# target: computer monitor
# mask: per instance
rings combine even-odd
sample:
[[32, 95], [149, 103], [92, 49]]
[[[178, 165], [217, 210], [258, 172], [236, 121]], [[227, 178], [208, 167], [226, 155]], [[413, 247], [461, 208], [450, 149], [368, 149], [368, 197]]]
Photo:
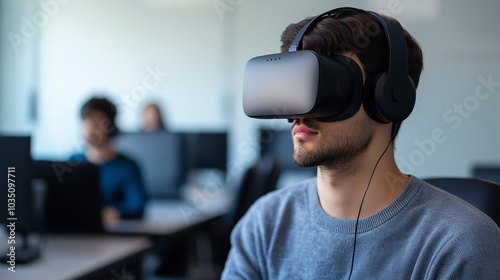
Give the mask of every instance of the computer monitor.
[[183, 133], [187, 144], [188, 169], [217, 169], [225, 172], [227, 167], [227, 132], [195, 132], [193, 133]]
[[183, 140], [181, 135], [177, 133], [163, 132], [141, 132], [139, 133], [122, 133], [113, 139], [113, 143], [118, 151], [136, 161], [139, 166], [144, 182], [147, 196], [151, 198], [180, 198], [179, 190], [186, 178], [185, 157]]
[[86, 162], [77, 161], [73, 162], [57, 161], [34, 161], [34, 174], [35, 178], [43, 179], [46, 183], [46, 188], [45, 219], [44, 223], [46, 232], [53, 233], [99, 233], [104, 232], [101, 216], [102, 207], [99, 183], [98, 167], [94, 165]]
[[260, 138], [261, 156], [272, 155], [276, 157], [281, 165], [282, 169], [287, 170], [293, 170], [304, 171], [314, 173], [316, 172], [316, 168], [306, 168], [297, 166], [293, 161], [292, 157], [293, 147], [293, 142], [290, 130], [283, 130], [261, 129], [260, 134]]
[[[2, 240], [0, 243], [7, 243], [15, 246], [15, 260], [20, 263], [29, 261], [38, 257], [39, 253], [39, 247], [29, 243], [28, 235], [40, 229], [36, 226], [40, 223], [35, 220], [35, 211], [40, 209], [34, 209], [34, 206], [39, 202], [34, 200], [32, 184], [33, 172], [32, 168], [31, 147], [31, 136], [0, 136], [0, 172], [2, 172], [5, 179], [5, 185], [0, 188], [0, 223], [4, 229], [7, 228], [8, 235], [12, 235], [14, 231], [15, 240]], [[5, 260], [6, 256], [2, 252], [1, 259]]]
[[281, 173], [277, 184], [277, 188], [281, 188], [289, 186], [301, 181], [316, 176], [316, 167], [300, 167], [295, 164], [292, 159], [293, 147], [293, 142], [290, 130], [283, 130], [261, 129], [260, 133], [260, 137], [261, 156], [273, 156], [278, 162], [281, 169]]
[[[0, 139], [0, 169], [4, 174], [5, 178], [8, 178], [7, 187], [0, 188], [2, 193], [0, 205], [3, 205], [0, 213], [2, 213], [0, 222], [9, 224], [11, 219], [15, 219], [16, 231], [28, 231], [32, 230], [32, 218], [34, 213], [31, 211], [32, 197], [31, 178], [32, 180], [32, 161], [30, 151], [30, 137], [14, 137], [2, 136]], [[13, 200], [9, 203], [8, 198], [12, 196]]]

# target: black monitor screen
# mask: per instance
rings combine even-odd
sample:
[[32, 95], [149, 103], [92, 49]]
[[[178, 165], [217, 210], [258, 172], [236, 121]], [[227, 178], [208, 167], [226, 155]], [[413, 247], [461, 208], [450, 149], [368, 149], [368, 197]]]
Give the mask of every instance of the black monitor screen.
[[5, 185], [1, 187], [0, 196], [0, 223], [5, 224], [9, 224], [14, 223], [16, 231], [21, 232], [28, 232], [32, 230], [33, 205], [31, 181], [32, 181], [32, 161], [30, 151], [30, 137], [18, 137], [2, 136], [0, 139], [0, 171], [5, 179]]
[[260, 134], [261, 140], [260, 138], [261, 156], [272, 155], [276, 157], [281, 165], [283, 170], [297, 170], [308, 172], [314, 175], [317, 169], [313, 167], [307, 168], [297, 166], [293, 161], [292, 157], [293, 147], [293, 142], [290, 130], [285, 130], [287, 131], [280, 130], [262, 129]]
[[188, 166], [192, 169], [218, 169], [226, 172], [227, 158], [227, 133], [223, 132], [217, 133], [199, 132], [197, 133], [186, 133], [184, 134], [187, 144]]
[[34, 161], [34, 172], [35, 178], [43, 179], [47, 187], [46, 192], [45, 215], [45, 232], [53, 232], [98, 233], [103, 231], [101, 220], [101, 205], [98, 170], [95, 165], [85, 162]]

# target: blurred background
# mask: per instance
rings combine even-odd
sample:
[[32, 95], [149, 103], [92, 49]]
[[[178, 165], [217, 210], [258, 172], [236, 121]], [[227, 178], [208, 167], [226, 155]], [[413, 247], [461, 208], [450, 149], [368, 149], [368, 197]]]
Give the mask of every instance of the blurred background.
[[[139, 130], [140, 111], [146, 102], [155, 101], [162, 107], [166, 121], [172, 131], [211, 130], [229, 132], [229, 162], [246, 165], [258, 156], [258, 128], [287, 129], [286, 121], [251, 120], [243, 114], [241, 102], [242, 77], [245, 64], [252, 57], [279, 51], [281, 33], [288, 24], [338, 6], [352, 5], [352, 1], [259, 1], [194, 0], [186, 1], [160, 0], [17, 1], [1, 0], [0, 44], [1, 65], [0, 86], [0, 133], [31, 134], [33, 138], [33, 157], [61, 159], [81, 149], [79, 108], [93, 91], [107, 92], [118, 107], [118, 126], [125, 131]], [[356, 7], [382, 12], [396, 17], [422, 46], [425, 63], [414, 112], [404, 124], [396, 143], [398, 161], [405, 172], [421, 176], [468, 175], [472, 165], [481, 162], [496, 162], [500, 159], [499, 85], [482, 86], [480, 93], [492, 92], [484, 101], [473, 97], [477, 88], [485, 81], [500, 81], [500, 40], [499, 19], [495, 14], [500, 5], [497, 1], [489, 0], [480, 2], [431, 0], [419, 1], [399, 0], [357, 1]], [[433, 129], [442, 129], [447, 137], [430, 152], [421, 149], [416, 142], [431, 138]], [[150, 74], [154, 78], [147, 89], [142, 85]], [[463, 106], [462, 113], [455, 106]]]
[[[153, 102], [160, 107], [165, 125], [170, 133], [188, 135], [183, 141], [195, 143], [198, 138], [189, 134], [224, 134], [224, 165], [216, 179], [222, 181], [258, 163], [266, 149], [292, 157], [291, 151], [271, 142], [289, 138], [290, 125], [284, 120], [254, 120], [245, 116], [242, 109], [242, 84], [245, 64], [251, 57], [280, 52], [280, 34], [287, 25], [336, 7], [351, 6], [374, 11], [395, 17], [418, 41], [424, 53], [424, 70], [421, 77], [414, 111], [404, 123], [396, 140], [396, 161], [403, 172], [421, 177], [471, 177], [476, 166], [500, 166], [500, 33], [499, 2], [495, 0], [474, 1], [458, 0], [363, 0], [357, 1], [237, 0], [0, 0], [0, 135], [31, 136], [31, 157], [36, 160], [65, 161], [71, 155], [83, 151], [80, 110], [82, 104], [97, 93], [109, 98], [117, 107], [117, 124], [121, 131], [130, 134], [141, 131], [141, 118], [144, 105]], [[278, 185], [283, 186], [297, 178], [296, 170], [286, 162], [280, 167], [291, 170], [295, 177], [289, 180], [281, 178]], [[198, 176], [198, 181], [210, 177], [212, 173]], [[195, 238], [198, 250], [204, 239]], [[154, 242], [165, 250], [165, 241]]]

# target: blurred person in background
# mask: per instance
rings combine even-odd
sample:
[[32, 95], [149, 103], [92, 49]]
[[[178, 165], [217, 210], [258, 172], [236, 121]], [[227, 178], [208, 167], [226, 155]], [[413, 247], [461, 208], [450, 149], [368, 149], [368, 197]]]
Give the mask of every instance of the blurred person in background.
[[104, 223], [109, 223], [122, 218], [138, 218], [142, 217], [146, 197], [145, 196], [144, 187], [141, 174], [137, 164], [131, 159], [117, 152], [113, 147], [110, 140], [120, 132], [115, 123], [115, 119], [117, 112], [115, 105], [105, 98], [100, 98], [94, 97], [89, 100], [82, 106], [80, 114], [82, 121], [82, 134], [85, 144], [85, 151], [81, 154], [73, 155], [70, 160], [80, 160], [89, 162], [98, 166], [101, 192], [101, 196], [103, 207], [102, 215]]
[[152, 132], [167, 131], [166, 126], [163, 121], [161, 111], [158, 105], [154, 103], [148, 103], [143, 109], [142, 113], [141, 126], [142, 131], [148, 132]]

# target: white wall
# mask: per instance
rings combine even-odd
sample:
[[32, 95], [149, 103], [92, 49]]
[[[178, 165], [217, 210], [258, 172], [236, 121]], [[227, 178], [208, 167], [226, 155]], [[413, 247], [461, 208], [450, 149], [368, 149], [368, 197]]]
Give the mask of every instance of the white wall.
[[[258, 153], [256, 129], [263, 126], [279, 129], [288, 127], [286, 121], [249, 120], [242, 112], [241, 99], [242, 74], [246, 61], [254, 56], [279, 52], [280, 34], [288, 24], [339, 6], [352, 6], [384, 12], [398, 18], [420, 43], [424, 51], [425, 67], [417, 93], [417, 102], [414, 112], [404, 124], [397, 140], [397, 159], [403, 171], [422, 176], [467, 176], [472, 164], [480, 162], [500, 162], [499, 86], [489, 87], [495, 91], [481, 100], [473, 98], [476, 88], [480, 87], [482, 78], [500, 81], [500, 19], [496, 14], [500, 7], [500, 3], [494, 0], [486, 0], [481, 2], [444, 0], [399, 0], [365, 1], [231, 0], [183, 1], [139, 0], [88, 0], [84, 1], [58, 0], [63, 3], [37, 35], [40, 41], [38, 74], [40, 83], [39, 116], [34, 132], [35, 157], [62, 158], [80, 148], [78, 109], [92, 90], [106, 90], [123, 111], [119, 123], [124, 130], [135, 130], [138, 126], [138, 110], [146, 100], [154, 99], [166, 108], [169, 125], [176, 130], [229, 128], [231, 132], [231, 155], [233, 167], [241, 167], [253, 161]], [[147, 67], [158, 68], [168, 74], [155, 89], [148, 90], [144, 99], [136, 90], [148, 74]], [[9, 104], [25, 104], [9, 94], [8, 102], [1, 105], [3, 117], [6, 111], [24, 115], [22, 108], [15, 112]], [[425, 141], [436, 129], [440, 130], [446, 139], [443, 143]], [[461, 117], [454, 112], [454, 104], [464, 104], [473, 111]], [[22, 13], [14, 17], [15, 28], [20, 29]], [[19, 119], [21, 126], [28, 127], [28, 118]], [[135, 101], [124, 105], [123, 97], [129, 97]], [[32, 0], [37, 12], [43, 8], [37, 2]], [[484, 85], [478, 93], [487, 94]], [[8, 94], [2, 89], [1, 99]], [[33, 12], [25, 11], [26, 16], [32, 16]], [[227, 10], [215, 10], [214, 3], [220, 8]], [[2, 56], [2, 71], [6, 67]], [[6, 126], [5, 120], [0, 120], [2, 127]], [[416, 143], [426, 143], [423, 149]]]
[[30, 107], [30, 99], [34, 96], [36, 88], [36, 65], [37, 37], [27, 32], [28, 37], [23, 37], [23, 17], [28, 14], [32, 14], [34, 10], [34, 3], [30, 1], [2, 1], [0, 8], [0, 133], [5, 134], [26, 135], [30, 134], [34, 123], [32, 107]]
[[87, 0], [70, 2], [61, 7], [59, 12], [41, 32], [40, 53], [40, 124], [36, 130], [34, 143], [35, 157], [65, 157], [81, 148], [79, 129], [80, 121], [78, 113], [81, 106], [94, 91], [105, 92], [118, 106], [118, 126], [125, 131], [139, 130], [140, 110], [146, 102], [152, 100], [158, 102], [164, 110], [169, 127], [176, 130], [204, 129], [226, 129], [229, 117], [225, 99], [229, 98], [223, 75], [228, 63], [223, 59], [226, 39], [226, 30], [209, 2], [187, 5], [162, 5], [160, 1]]

